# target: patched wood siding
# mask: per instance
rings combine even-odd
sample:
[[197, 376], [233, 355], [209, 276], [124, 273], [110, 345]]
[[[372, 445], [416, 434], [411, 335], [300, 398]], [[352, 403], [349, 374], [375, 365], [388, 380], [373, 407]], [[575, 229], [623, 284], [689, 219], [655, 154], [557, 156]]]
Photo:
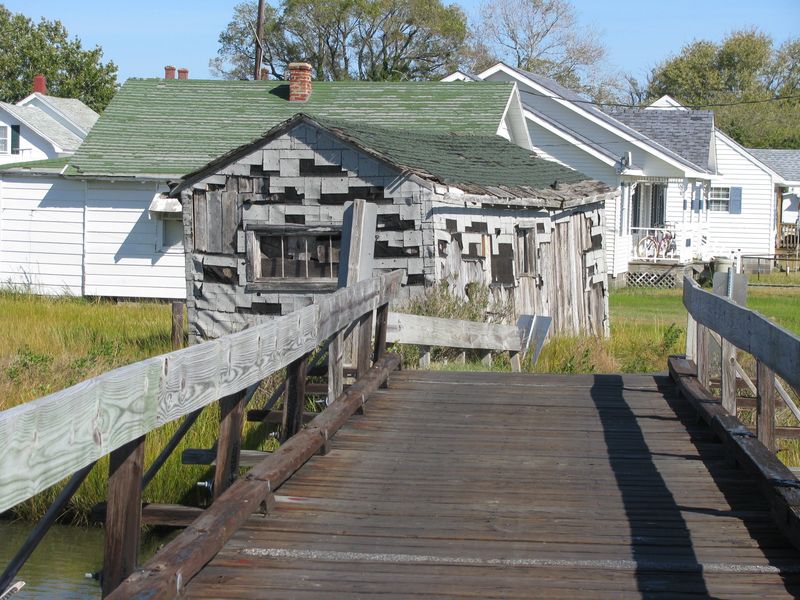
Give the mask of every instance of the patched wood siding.
[[[398, 303], [456, 272], [461, 279], [454, 292], [463, 296], [465, 283], [474, 282], [489, 285], [498, 300], [511, 300], [517, 313], [556, 314], [563, 322], [563, 332], [604, 334], [607, 323], [605, 307], [606, 277], [603, 246], [603, 206], [592, 205], [567, 211], [539, 211], [477, 206], [468, 209], [463, 203], [443, 202], [447, 189], [409, 176], [347, 145], [329, 133], [303, 123], [196, 182], [183, 195], [187, 256], [186, 264], [190, 333], [193, 339], [211, 338], [308, 306], [318, 295], [329, 292], [320, 281], [312, 285], [299, 279], [258, 279], [256, 271], [261, 268], [257, 236], [306, 227], [325, 228], [341, 227], [346, 202], [359, 197], [377, 205], [374, 274], [399, 269], [404, 272], [404, 286], [398, 298]], [[548, 275], [544, 291], [516, 276], [517, 227], [544, 223], [549, 237], [560, 219], [573, 231], [554, 243], [558, 248], [546, 256]], [[440, 244], [452, 245], [449, 253], [442, 253]]]
[[[605, 335], [608, 327], [605, 252], [602, 241], [605, 231], [604, 208], [597, 204], [566, 211], [518, 210], [513, 211], [481, 208], [465, 209], [448, 203], [434, 202], [434, 222], [437, 246], [437, 279], [446, 280], [455, 295], [466, 298], [469, 283], [490, 285], [497, 302], [512, 302], [515, 314], [532, 314], [552, 316], [554, 333]], [[501, 244], [511, 244], [513, 249], [513, 281], [507, 284], [497, 284], [494, 258]], [[530, 235], [536, 259], [528, 273], [521, 272], [519, 255], [520, 235]], [[475, 258], [469, 250], [471, 246], [487, 243], [492, 253], [490, 257]]]
[[82, 182], [66, 181], [57, 177], [13, 177], [5, 176], [0, 184], [0, 281], [25, 287], [36, 293], [82, 295], [82, 282], [84, 196]]

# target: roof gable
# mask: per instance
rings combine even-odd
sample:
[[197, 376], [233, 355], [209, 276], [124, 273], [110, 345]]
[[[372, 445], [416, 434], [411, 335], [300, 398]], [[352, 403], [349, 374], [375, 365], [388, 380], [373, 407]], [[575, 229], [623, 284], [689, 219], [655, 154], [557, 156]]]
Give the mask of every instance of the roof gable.
[[173, 195], [246, 156], [278, 137], [304, 124], [324, 130], [358, 150], [394, 168], [399, 172], [432, 182], [456, 187], [466, 193], [506, 198], [541, 198], [557, 202], [586, 196], [610, 193], [611, 189], [579, 172], [534, 156], [529, 152], [495, 135], [474, 135], [465, 133], [408, 131], [313, 117], [300, 113], [274, 128], [262, 138], [241, 147], [213, 161], [201, 169], [187, 176], [185, 182], [172, 191]]
[[82, 139], [38, 107], [32, 106], [22, 106], [0, 102], [0, 107], [27, 127], [53, 145], [57, 151], [68, 152], [73, 152], [80, 146]]
[[609, 109], [608, 113], [615, 118], [705, 170], [712, 171], [711, 156], [714, 131], [713, 113], [709, 111], [663, 109], [648, 108], [646, 109]]
[[[546, 96], [599, 125], [666, 161], [684, 170], [688, 170], [691, 177], [715, 171], [708, 167], [709, 160], [708, 156], [702, 164], [697, 164], [686, 157], [617, 119], [609, 112], [602, 110], [587, 98], [549, 78], [502, 63], [498, 63], [481, 73], [478, 77], [484, 79], [500, 72], [504, 73], [521, 83], [537, 89], [537, 93]], [[536, 108], [527, 104], [523, 101], [526, 110], [539, 114]]]
[[250, 142], [300, 110], [321, 118], [334, 118], [417, 131], [454, 131], [493, 135], [497, 132], [514, 86], [508, 83], [372, 82], [314, 82], [311, 98], [305, 103], [289, 102], [287, 82], [258, 81], [134, 79], [126, 82], [106, 109], [71, 162], [67, 173], [77, 175], [178, 178], [201, 167], [221, 155]]

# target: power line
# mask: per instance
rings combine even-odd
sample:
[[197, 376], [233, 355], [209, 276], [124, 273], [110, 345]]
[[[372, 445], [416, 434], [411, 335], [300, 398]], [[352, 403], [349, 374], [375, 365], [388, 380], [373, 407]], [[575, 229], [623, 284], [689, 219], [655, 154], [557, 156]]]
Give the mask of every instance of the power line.
[[[697, 110], [705, 108], [745, 105], [774, 102], [789, 100], [800, 100], [800, 95], [791, 95], [787, 96], [779, 96], [770, 98], [753, 100], [744, 100], [729, 102], [710, 103], [697, 105], [681, 105], [682, 108], [693, 110]], [[525, 90], [524, 93], [544, 98], [556, 100], [564, 100], [578, 104], [587, 104], [600, 107], [606, 106], [609, 107], [642, 109], [646, 108], [639, 105], [610, 102], [600, 102], [575, 98], [565, 98], [561, 96], [551, 95]]]

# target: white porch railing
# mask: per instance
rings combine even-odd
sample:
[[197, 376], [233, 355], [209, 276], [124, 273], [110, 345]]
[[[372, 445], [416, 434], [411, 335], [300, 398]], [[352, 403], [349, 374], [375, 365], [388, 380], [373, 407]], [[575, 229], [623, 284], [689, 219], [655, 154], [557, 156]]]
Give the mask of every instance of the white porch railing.
[[656, 262], [661, 261], [668, 261], [672, 262], [680, 260], [680, 253], [678, 252], [677, 231], [676, 227], [631, 227], [632, 239], [632, 258]]
[[656, 262], [670, 262], [682, 264], [689, 263], [696, 259], [708, 261], [719, 255], [729, 255], [731, 252], [722, 252], [714, 245], [709, 237], [706, 224], [698, 223], [691, 224], [668, 224], [664, 227], [631, 227], [632, 239], [632, 259]]
[[798, 233], [800, 233], [798, 224], [788, 223], [782, 223], [778, 243], [778, 248], [794, 249], [798, 248]]

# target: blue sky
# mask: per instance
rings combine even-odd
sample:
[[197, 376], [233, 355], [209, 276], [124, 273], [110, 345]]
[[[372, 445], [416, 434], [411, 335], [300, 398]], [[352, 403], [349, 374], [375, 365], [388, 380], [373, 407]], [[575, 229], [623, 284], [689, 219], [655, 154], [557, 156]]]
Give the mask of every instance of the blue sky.
[[[119, 66], [119, 78], [162, 76], [164, 64], [188, 67], [192, 78], [209, 78], [208, 62], [216, 53], [218, 35], [230, 19], [236, 0], [140, 0], [133, 2], [104, 2], [84, 0], [3, 0], [10, 11], [23, 13], [37, 20], [41, 16], [62, 21], [72, 36], [78, 36], [86, 46], [101, 45], [107, 59], [112, 59]], [[694, 39], [720, 40], [733, 30], [755, 25], [781, 42], [800, 29], [800, 0], [678, 0], [640, 1], [572, 0], [581, 22], [596, 27], [609, 50], [609, 68], [616, 71], [629, 72], [641, 78], [656, 64]], [[458, 2], [469, 14], [476, 13], [480, 0], [465, 0]]]

